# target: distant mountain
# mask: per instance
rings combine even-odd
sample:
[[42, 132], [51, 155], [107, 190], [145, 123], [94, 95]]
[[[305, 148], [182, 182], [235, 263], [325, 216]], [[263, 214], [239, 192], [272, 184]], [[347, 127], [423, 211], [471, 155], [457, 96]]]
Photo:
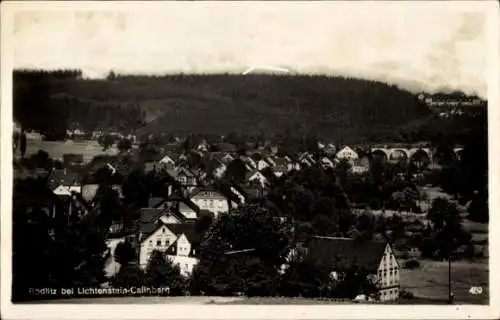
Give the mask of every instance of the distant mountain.
[[[136, 130], [140, 134], [167, 132], [180, 135], [192, 133], [213, 134], [243, 133], [253, 135], [286, 135], [299, 137], [313, 135], [347, 141], [362, 140], [382, 134], [389, 135], [410, 123], [420, 122], [432, 116], [433, 112], [417, 95], [394, 86], [374, 81], [340, 77], [293, 75], [284, 72], [273, 74], [253, 74], [251, 69], [246, 75], [188, 75], [148, 76], [118, 76], [105, 80], [86, 80], [79, 77], [65, 77], [49, 80], [50, 105], [58, 105], [66, 116], [65, 122], [77, 123], [89, 129], [97, 124], [107, 127], [119, 127]], [[77, 111], [85, 105], [85, 112]], [[124, 112], [130, 109], [134, 112]]]

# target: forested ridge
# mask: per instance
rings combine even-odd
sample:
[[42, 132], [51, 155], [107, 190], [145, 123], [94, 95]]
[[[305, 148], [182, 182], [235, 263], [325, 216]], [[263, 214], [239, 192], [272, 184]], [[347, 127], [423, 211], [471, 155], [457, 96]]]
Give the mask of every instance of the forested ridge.
[[410, 142], [425, 140], [439, 135], [442, 121], [461, 130], [467, 129], [452, 120], [437, 120], [436, 112], [432, 110], [415, 94], [381, 82], [349, 78], [312, 75], [191, 75], [139, 76], [119, 76], [112, 74], [106, 79], [98, 80], [82, 79], [80, 71], [35, 71], [19, 70], [14, 72], [14, 117], [26, 127], [57, 135], [71, 127], [77, 127], [86, 131], [102, 128], [109, 130], [144, 133], [199, 134], [218, 134], [241, 133], [267, 136], [280, 135], [300, 137], [315, 136], [348, 142], [355, 142], [377, 140]]

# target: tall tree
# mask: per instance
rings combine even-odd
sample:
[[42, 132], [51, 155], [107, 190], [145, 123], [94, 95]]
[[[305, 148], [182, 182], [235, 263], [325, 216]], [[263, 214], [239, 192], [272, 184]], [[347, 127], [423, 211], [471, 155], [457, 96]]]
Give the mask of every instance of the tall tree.
[[252, 272], [244, 272], [249, 268], [257, 272], [255, 261], [259, 261], [260, 283], [266, 287], [276, 277], [279, 267], [285, 262], [290, 248], [292, 237], [291, 224], [282, 221], [277, 217], [273, 215], [270, 209], [260, 204], [248, 204], [231, 213], [220, 216], [206, 234], [199, 251], [199, 263], [195, 268], [193, 277], [192, 290], [196, 292], [204, 291], [208, 294], [230, 294], [232, 290], [239, 290], [253, 286], [254, 292], [259, 290], [255, 287], [256, 275]]
[[169, 293], [172, 295], [183, 295], [186, 288], [186, 279], [181, 275], [179, 266], [172, 263], [167, 257], [164, 252], [157, 250], [153, 251], [153, 252], [146, 268], [146, 278], [149, 285], [153, 287], [166, 287], [170, 288]]

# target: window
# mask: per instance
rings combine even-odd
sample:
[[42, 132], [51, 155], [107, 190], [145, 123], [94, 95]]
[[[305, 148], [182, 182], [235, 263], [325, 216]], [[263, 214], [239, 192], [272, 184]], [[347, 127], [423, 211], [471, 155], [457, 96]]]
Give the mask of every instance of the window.
[[188, 268], [188, 264], [185, 264], [184, 267], [184, 268], [187, 272]]
[[157, 246], [161, 246], [161, 240], [157, 240], [156, 245]]
[[[162, 233], [165, 233], [166, 231], [166, 229], [164, 228], [162, 228]], [[168, 218], [168, 215], [167, 216]]]
[[214, 201], [213, 200], [209, 200], [209, 206], [212, 207], [214, 206]]
[[153, 241], [151, 240], [149, 240], [149, 246], [152, 246], [153, 245]]
[[170, 245], [170, 241], [168, 240], [165, 241], [165, 246], [169, 247], [168, 246]]

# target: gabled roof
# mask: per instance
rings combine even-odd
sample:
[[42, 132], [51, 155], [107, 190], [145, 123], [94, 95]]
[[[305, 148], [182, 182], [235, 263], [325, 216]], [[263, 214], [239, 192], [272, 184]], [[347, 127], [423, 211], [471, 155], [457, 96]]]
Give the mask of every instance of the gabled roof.
[[186, 175], [188, 177], [195, 177], [195, 174], [190, 170], [184, 167], [179, 167], [176, 171], [176, 176], [178, 176], [182, 174]]
[[157, 230], [164, 224], [162, 223], [157, 223], [154, 221], [150, 221], [152, 222], [140, 222], [139, 225], [139, 231], [142, 235], [140, 240], [142, 241], [152, 234]]
[[198, 206], [190, 200], [188, 199], [182, 199], [184, 200], [176, 201], [178, 205], [178, 210], [180, 211], [184, 211], [189, 210], [193, 211], [198, 214], [200, 210]]
[[226, 198], [227, 198], [226, 194], [221, 190], [220, 191], [220, 187], [210, 186], [205, 186], [203, 187], [198, 187], [193, 190], [189, 195], [188, 198], [192, 198], [197, 195], [203, 192], [214, 192], [219, 194]]
[[349, 238], [345, 238], [323, 237], [315, 236], [306, 241], [305, 246], [308, 250], [307, 257], [327, 266], [333, 268], [340, 270], [348, 267], [355, 263], [359, 266], [363, 267], [367, 270], [372, 272], [377, 270], [384, 253], [387, 244], [383, 242], [357, 240]]
[[196, 224], [191, 222], [191, 223], [169, 224], [166, 225], [172, 232], [178, 236], [181, 236], [183, 233], [191, 244], [198, 244], [201, 242], [202, 238], [203, 235], [199, 232], [197, 232], [196, 228]]
[[160, 217], [163, 210], [164, 209], [150, 208], [141, 208], [140, 213], [140, 219], [141, 223], [153, 223]]

